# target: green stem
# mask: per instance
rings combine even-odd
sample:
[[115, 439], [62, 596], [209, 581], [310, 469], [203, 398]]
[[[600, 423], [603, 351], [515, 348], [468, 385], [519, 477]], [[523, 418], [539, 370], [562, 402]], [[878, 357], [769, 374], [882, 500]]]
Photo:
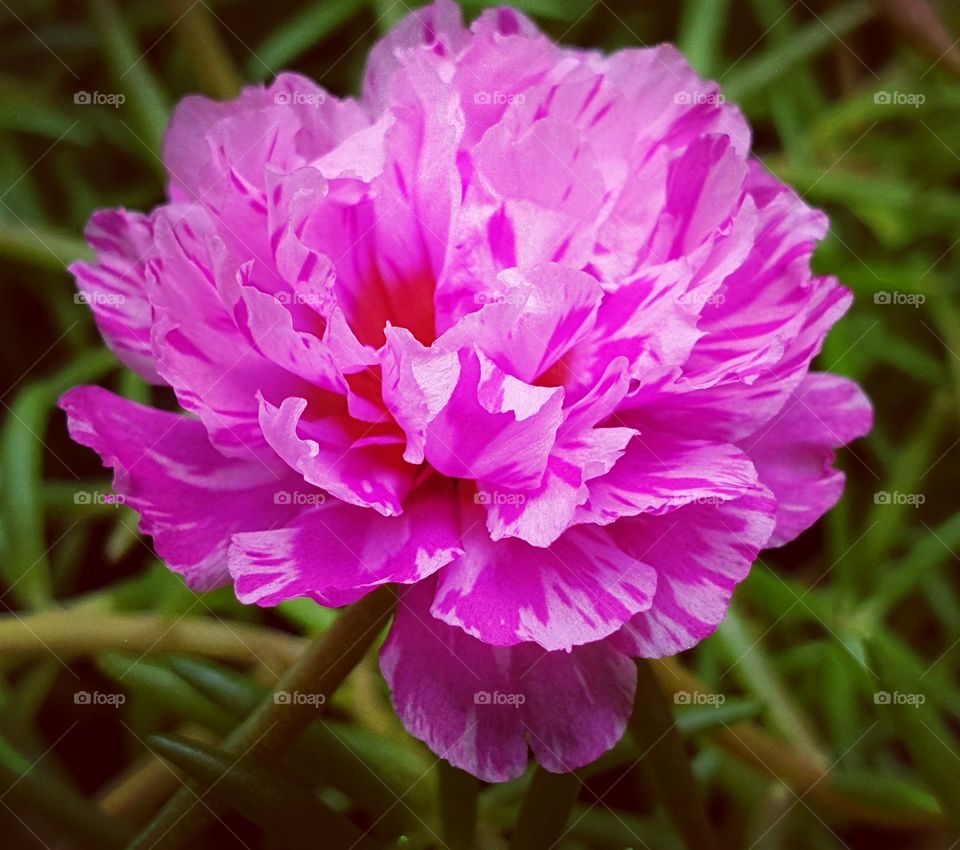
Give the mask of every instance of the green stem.
[[825, 766], [828, 762], [822, 745], [801, 710], [793, 701], [788, 690], [783, 684], [755, 631], [732, 606], [717, 631], [730, 665], [729, 669], [745, 688], [766, 704], [770, 719], [785, 737]]
[[66, 266], [78, 259], [88, 259], [93, 255], [86, 243], [71, 234], [51, 229], [42, 225], [5, 221], [0, 222], [0, 255], [41, 269], [61, 273]]
[[162, 142], [170, 111], [166, 95], [150, 68], [147, 53], [137, 41], [127, 22], [125, 15], [121, 14], [113, 0], [92, 0], [93, 17], [101, 36], [105, 55], [112, 68], [117, 86], [128, 100], [117, 108], [123, 109], [129, 103], [129, 114], [136, 127], [137, 136], [153, 155], [146, 160], [163, 175], [162, 164], [157, 158], [162, 149]]
[[192, 69], [204, 93], [219, 99], [231, 99], [239, 94], [242, 84], [241, 76], [232, 59], [210, 10], [205, 4], [184, 0], [168, 0], [178, 33], [191, 64]]
[[561, 774], [551, 773], [538, 766], [535, 771], [527, 794], [522, 805], [515, 830], [510, 843], [510, 850], [545, 850], [560, 842], [564, 835], [566, 825], [580, 789], [580, 779], [573, 773]]
[[[344, 611], [325, 635], [310, 644], [302, 657], [282, 678], [274, 694], [320, 694], [327, 700], [369, 649], [394, 608], [395, 597], [389, 587], [374, 592]], [[316, 701], [295, 699], [279, 700], [274, 697], [266, 700], [223, 741], [222, 749], [238, 763], [242, 760], [268, 762], [285, 751], [318, 715]], [[202, 798], [207, 791], [201, 786], [195, 789], [180, 789], [131, 846], [129, 850], [171, 850], [187, 845], [217, 817], [222, 808], [215, 800], [209, 800], [198, 806], [198, 795]]]
[[661, 801], [677, 830], [691, 850], [714, 850], [717, 845], [683, 742], [677, 730], [671, 708], [649, 662], [645, 660], [637, 660], [637, 688], [633, 715], [630, 722], [632, 732], [644, 751], [643, 761], [647, 766]]
[[64, 658], [95, 654], [112, 649], [145, 654], [188, 652], [227, 661], [245, 663], [256, 657], [282, 668], [289, 667], [298, 656], [304, 641], [280, 631], [236, 621], [217, 621], [201, 617], [188, 617], [175, 621], [165, 616], [135, 613], [115, 613], [108, 610], [109, 600], [92, 596], [68, 609], [0, 616], [0, 655], [6, 660], [42, 657], [52, 652]]
[[476, 846], [475, 835], [477, 816], [477, 804], [479, 788], [476, 778], [442, 760], [439, 765], [439, 799], [444, 841], [451, 850], [469, 850]]
[[77, 794], [74, 789], [47, 773], [18, 752], [5, 739], [0, 739], [0, 794], [9, 801], [12, 810], [29, 810], [70, 835], [77, 837], [95, 847], [107, 849], [123, 847], [131, 833], [126, 824], [107, 815]]

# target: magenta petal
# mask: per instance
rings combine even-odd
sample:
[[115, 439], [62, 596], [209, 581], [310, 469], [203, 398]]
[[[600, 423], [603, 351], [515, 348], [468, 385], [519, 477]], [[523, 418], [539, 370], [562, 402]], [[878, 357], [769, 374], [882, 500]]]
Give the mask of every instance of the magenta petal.
[[447, 403], [426, 427], [425, 456], [433, 468], [450, 477], [484, 480], [508, 490], [521, 490], [537, 486], [541, 480], [562, 419], [563, 388], [535, 387], [504, 372], [478, 349], [464, 348], [458, 352], [460, 367], [457, 383]]
[[643, 515], [620, 521], [611, 527], [611, 534], [620, 546], [655, 569], [657, 578], [656, 593], [649, 609], [636, 615], [612, 640], [615, 646], [628, 654], [645, 657], [663, 657], [688, 649], [711, 634], [725, 616], [735, 585], [748, 575], [751, 566], [773, 531], [775, 503], [768, 490], [757, 488], [740, 498], [715, 504], [691, 504], [661, 516]]
[[392, 693], [395, 709], [409, 732], [427, 743], [440, 757], [486, 781], [499, 782], [519, 777], [526, 768], [529, 746], [539, 763], [553, 772], [567, 772], [591, 762], [613, 746], [622, 736], [632, 708], [636, 674], [632, 662], [602, 642], [574, 648], [571, 652], [547, 652], [531, 643], [507, 647], [490, 646], [434, 618], [428, 609], [432, 589], [426, 581], [406, 592], [401, 598], [394, 624], [381, 652], [381, 666]]
[[103, 337], [120, 360], [151, 383], [162, 384], [164, 380], [157, 374], [150, 344], [152, 314], [147, 291], [146, 266], [153, 243], [153, 224], [147, 216], [122, 210], [102, 210], [93, 215], [84, 232], [85, 238], [96, 253], [96, 262], [77, 262], [70, 266], [83, 300], [90, 306]]
[[252, 263], [240, 268], [237, 274], [240, 303], [235, 310], [239, 323], [249, 336], [251, 344], [266, 358], [279, 367], [310, 382], [316, 387], [333, 392], [346, 393], [346, 385], [339, 372], [337, 361], [329, 347], [313, 333], [302, 331], [294, 327], [293, 315], [287, 305], [288, 300], [281, 295], [270, 295], [248, 282], [256, 272]]
[[[267, 528], [289, 521], [299, 509], [283, 495], [297, 486], [297, 478], [286, 474], [281, 466], [273, 470], [258, 462], [227, 459], [212, 447], [202, 424], [189, 417], [158, 411], [128, 401], [98, 387], [77, 387], [63, 396], [59, 404], [67, 413], [70, 433], [74, 440], [95, 450], [114, 471], [114, 489], [126, 504], [141, 514], [141, 531], [153, 537], [159, 555], [196, 590], [207, 590], [228, 582], [226, 551], [233, 532]], [[301, 492], [310, 490], [301, 482]]]
[[757, 476], [753, 464], [744, 452], [733, 445], [681, 440], [654, 434], [637, 436], [631, 441], [624, 454], [607, 474], [593, 480], [589, 486], [589, 499], [577, 516], [578, 521], [606, 525], [620, 518], [643, 513], [662, 514], [689, 503], [714, 503], [736, 498], [756, 486]]
[[278, 455], [309, 483], [348, 503], [374, 509], [385, 516], [401, 515], [403, 499], [411, 490], [415, 468], [403, 463], [400, 448], [401, 437], [387, 428], [377, 429], [342, 415], [322, 415], [312, 418], [305, 414], [309, 405], [305, 398], [289, 397], [276, 407], [260, 397], [260, 421], [265, 439]]
[[656, 573], [647, 563], [621, 549], [605, 530], [583, 526], [570, 529], [549, 548], [540, 548], [512, 538], [492, 543], [482, 526], [472, 523], [476, 510], [463, 512], [465, 553], [440, 574], [431, 614], [490, 644], [501, 646], [533, 641], [547, 650], [564, 649], [602, 639], [618, 629], [635, 614], [649, 608], [656, 586]]
[[587, 482], [610, 471], [618, 461], [637, 432], [628, 428], [592, 428], [575, 437], [569, 437], [558, 443], [550, 457], [540, 486], [511, 498], [500, 498], [500, 492], [481, 481], [478, 486], [483, 495], [487, 511], [487, 528], [493, 541], [515, 536], [537, 547], [549, 546], [574, 523], [579, 508], [589, 499]]
[[844, 474], [833, 468], [834, 449], [868, 433], [872, 425], [872, 408], [862, 390], [850, 380], [834, 375], [811, 373], [803, 380], [774, 419], [742, 444], [756, 466], [761, 482], [772, 490], [777, 499], [777, 527], [767, 545], [780, 546], [792, 540], [809, 527], [837, 502], [843, 490]]
[[627, 360], [627, 375], [647, 386], [656, 387], [668, 377], [677, 374], [703, 333], [698, 327], [697, 316], [683, 300], [684, 286], [691, 272], [684, 263], [674, 263], [646, 271], [606, 294], [600, 307], [593, 333], [577, 347], [577, 351], [590, 365], [587, 375], [592, 382], [599, 381], [605, 367], [613, 360], [621, 357]]
[[454, 349], [473, 343], [500, 367], [523, 381], [534, 382], [543, 375], [592, 329], [603, 292], [597, 282], [591, 275], [551, 263], [545, 263], [528, 270], [511, 269], [502, 273], [497, 280], [498, 289], [477, 295], [476, 303], [481, 308], [461, 319], [438, 340], [438, 347]]
[[394, 77], [405, 65], [419, 63], [439, 63], [456, 55], [464, 44], [466, 36], [459, 5], [451, 0], [437, 0], [435, 2], [413, 10], [383, 38], [372, 49], [365, 72], [363, 87], [365, 99], [382, 104], [387, 100]]
[[329, 499], [300, 514], [293, 522], [279, 529], [234, 535], [229, 554], [229, 566], [240, 602], [270, 606], [294, 597], [308, 597], [326, 606], [346, 605], [384, 583], [410, 584], [426, 578], [462, 552], [458, 545], [460, 533], [451, 484], [435, 478], [414, 492], [402, 517], [385, 517], [373, 511]]
[[217, 278], [218, 274], [234, 279], [239, 268], [217, 235], [215, 222], [198, 207], [172, 206], [159, 211], [154, 218], [158, 257], [150, 261], [151, 301], [156, 314], [151, 341], [159, 374], [172, 386], [181, 405], [204, 423], [215, 446], [226, 454], [252, 459], [270, 454], [257, 422], [257, 393], [264, 387], [272, 399], [304, 389], [306, 382], [264, 357], [251, 343], [248, 333], [238, 325], [234, 312], [223, 301]]

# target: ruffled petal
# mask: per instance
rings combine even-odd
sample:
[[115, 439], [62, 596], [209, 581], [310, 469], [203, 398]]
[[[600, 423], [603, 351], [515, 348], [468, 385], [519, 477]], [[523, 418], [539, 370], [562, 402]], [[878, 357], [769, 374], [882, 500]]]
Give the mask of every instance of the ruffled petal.
[[664, 514], [690, 503], [715, 503], [737, 498], [756, 486], [757, 474], [748, 456], [735, 446], [701, 441], [688, 441], [665, 435], [646, 434], [634, 437], [623, 455], [607, 473], [589, 483], [589, 499], [577, 513], [577, 521], [605, 525], [624, 517], [645, 513]]
[[381, 652], [381, 666], [391, 690], [395, 709], [408, 731], [449, 762], [488, 782], [503, 782], [520, 776], [526, 768], [529, 747], [546, 770], [566, 773], [593, 761], [621, 739], [631, 712], [636, 683], [634, 663], [602, 642], [574, 648], [571, 652], [547, 652], [531, 643], [502, 648], [488, 645], [434, 618], [428, 610], [433, 587], [426, 581], [408, 590], [401, 598], [394, 624]]
[[740, 498], [715, 504], [691, 504], [661, 516], [642, 515], [622, 520], [610, 527], [610, 532], [621, 547], [653, 566], [657, 576], [656, 594], [649, 609], [637, 615], [610, 640], [613, 646], [633, 656], [663, 657], [689, 649], [711, 634], [724, 618], [735, 586], [748, 575], [751, 566], [773, 531], [776, 504], [768, 490], [757, 488]]
[[255, 461], [242, 461], [224, 457], [211, 446], [202, 423], [188, 417], [150, 409], [126, 400], [100, 387], [78, 387], [64, 395], [59, 404], [66, 411], [71, 438], [93, 449], [114, 472], [114, 490], [133, 509], [141, 514], [141, 531], [153, 537], [159, 555], [197, 591], [206, 590], [228, 583], [227, 548], [234, 532], [271, 528], [291, 520], [300, 508], [289, 498], [291, 490], [316, 493], [295, 477]]
[[403, 513], [403, 501], [412, 489], [416, 469], [402, 461], [402, 438], [391, 425], [371, 426], [344, 415], [313, 415], [306, 398], [288, 397], [277, 407], [260, 396], [260, 423], [264, 437], [273, 450], [308, 482], [351, 504], [371, 508], [386, 516], [395, 516]]
[[478, 511], [463, 509], [464, 555], [442, 571], [430, 613], [489, 644], [502, 646], [531, 641], [549, 650], [564, 649], [602, 639], [620, 628], [629, 618], [650, 606], [656, 584], [656, 572], [639, 558], [624, 552], [603, 529], [581, 525], [569, 530], [548, 548], [537, 548], [515, 538], [493, 542], [476, 518]]
[[521, 493], [505, 494], [481, 481], [478, 485], [478, 494], [487, 510], [487, 528], [493, 541], [515, 537], [539, 547], [549, 546], [574, 523], [578, 509], [590, 497], [587, 482], [609, 472], [618, 461], [637, 432], [628, 428], [594, 428], [558, 442], [549, 458], [543, 480], [538, 488]]
[[232, 456], [251, 458], [272, 455], [263, 439], [257, 419], [257, 393], [262, 389], [275, 401], [305, 390], [306, 382], [264, 357], [251, 343], [251, 339], [221, 297], [217, 276], [235, 280], [238, 267], [217, 237], [216, 225], [202, 209], [191, 206], [168, 206], [157, 213], [155, 227], [158, 255], [150, 262], [151, 300], [156, 313], [151, 342], [157, 361], [157, 372], [172, 386], [182, 407], [201, 418], [216, 448]]
[[384, 517], [378, 513], [335, 500], [318, 501], [314, 509], [305, 511], [293, 522], [279, 529], [234, 535], [229, 553], [229, 566], [240, 602], [271, 606], [294, 597], [306, 597], [329, 607], [349, 604], [384, 583], [409, 584], [423, 580], [463, 552], [459, 545], [460, 532], [452, 484], [435, 478], [424, 484], [410, 498], [402, 517]]
[[497, 280], [500, 289], [477, 293], [476, 302], [481, 308], [461, 319], [437, 340], [438, 348], [458, 349], [472, 342], [506, 372], [529, 383], [539, 380], [548, 384], [563, 384], [566, 370], [562, 364], [548, 380], [546, 374], [592, 329], [603, 293], [597, 281], [588, 274], [553, 263], [545, 263], [528, 270], [510, 269], [500, 274]]
[[464, 348], [458, 352], [459, 376], [448, 402], [425, 428], [425, 457], [433, 468], [450, 477], [483, 480], [507, 490], [518, 491], [537, 486], [541, 480], [562, 419], [563, 389], [531, 385], [505, 373], [477, 348]]
[[809, 374], [794, 391], [781, 411], [756, 434], [741, 444], [756, 466], [761, 482], [772, 490], [777, 499], [776, 528], [767, 546], [779, 546], [791, 541], [815, 522], [838, 501], [843, 490], [844, 474], [833, 467], [834, 450], [868, 433], [872, 426], [872, 407], [862, 390], [849, 379], [827, 374]]
[[97, 254], [94, 262], [77, 262], [70, 266], [83, 300], [91, 307], [99, 329], [107, 343], [121, 361], [151, 383], [164, 384], [163, 379], [157, 374], [150, 342], [152, 312], [147, 291], [146, 264], [153, 245], [153, 225], [149, 217], [123, 210], [104, 210], [94, 213], [84, 232], [85, 239]]

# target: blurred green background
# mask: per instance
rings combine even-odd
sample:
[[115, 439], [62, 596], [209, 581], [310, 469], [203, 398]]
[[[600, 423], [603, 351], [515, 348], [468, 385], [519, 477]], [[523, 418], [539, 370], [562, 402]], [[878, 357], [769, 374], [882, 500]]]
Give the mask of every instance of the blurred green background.
[[[779, 0], [688, 0], [674, 4], [601, 0], [527, 0], [517, 4], [562, 42], [610, 50], [672, 40], [748, 114], [762, 161], [832, 217], [832, 234], [815, 256], [818, 272], [836, 274], [857, 293], [855, 307], [829, 338], [818, 366], [862, 381], [877, 407], [875, 431], [840, 457], [849, 485], [839, 508], [794, 544], [765, 556], [736, 595], [734, 611], [717, 634], [660, 673], [676, 691], [675, 712], [721, 848], [951, 848], [960, 845], [960, 628], [958, 460], [960, 456], [960, 71], [958, 3]], [[273, 612], [243, 608], [225, 590], [198, 598], [159, 564], [128, 510], [103, 500], [110, 484], [94, 455], [70, 443], [55, 400], [74, 383], [99, 382], [133, 398], [166, 402], [114, 362], [63, 267], [86, 252], [79, 233], [93, 209], [104, 207], [150, 208], [164, 198], [159, 146], [172, 103], [190, 91], [224, 97], [287, 68], [304, 72], [338, 95], [356, 93], [369, 45], [408, 11], [403, 0], [272, 0], [0, 1], [0, 275], [0, 405], [0, 842], [5, 847], [123, 847], [185, 776], [203, 776], [202, 748], [175, 753], [149, 736], [164, 732], [214, 745], [301, 648], [301, 637], [327, 630], [334, 615], [309, 604], [288, 604]], [[330, 846], [310, 807], [373, 830], [377, 846], [505, 848], [531, 777], [479, 791], [476, 839], [443, 831], [438, 795], [469, 821], [476, 785], [446, 769], [398, 727], [371, 655], [352, 673], [309, 740], [267, 774], [222, 782], [213, 797], [233, 808], [192, 847]], [[572, 815], [556, 846], [574, 848], [683, 847], [642, 763], [638, 741], [631, 737], [583, 774]], [[284, 791], [289, 783], [317, 792], [295, 801]], [[487, 4], [464, 2], [468, 19]]]

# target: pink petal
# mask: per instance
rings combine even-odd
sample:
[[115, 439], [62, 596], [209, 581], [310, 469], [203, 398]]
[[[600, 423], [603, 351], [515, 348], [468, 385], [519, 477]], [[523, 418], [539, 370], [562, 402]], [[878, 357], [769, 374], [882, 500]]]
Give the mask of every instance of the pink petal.
[[326, 415], [309, 413], [307, 399], [288, 397], [277, 407], [260, 397], [260, 423], [264, 437], [273, 450], [308, 482], [351, 504], [372, 508], [385, 516], [394, 516], [403, 513], [403, 501], [412, 488], [415, 468], [403, 462], [400, 445], [402, 438], [389, 424], [373, 427], [343, 415]]
[[748, 456], [735, 446], [698, 441], [679, 440], [667, 435], [644, 434], [633, 438], [624, 454], [606, 474], [594, 479], [589, 485], [589, 499], [577, 515], [577, 521], [606, 525], [618, 519], [643, 513], [664, 514], [690, 503], [713, 503], [737, 498], [756, 486], [757, 474]]
[[156, 356], [158, 373], [172, 386], [182, 407], [201, 418], [217, 448], [233, 456], [252, 458], [272, 455], [264, 442], [257, 419], [257, 393], [263, 388], [275, 400], [304, 391], [308, 384], [258, 353], [222, 299], [214, 272], [234, 278], [238, 268], [215, 234], [215, 226], [207, 214], [197, 207], [171, 206], [157, 212], [155, 228], [157, 255], [150, 264], [148, 273], [152, 279], [151, 300], [157, 315], [152, 330], [152, 347]]
[[[442, 348], [457, 349], [472, 342], [501, 368], [521, 380], [532, 383], [540, 378], [592, 329], [602, 294], [599, 284], [590, 275], [552, 263], [544, 263], [528, 270], [513, 269], [502, 273], [497, 279], [498, 289], [478, 294], [479, 309], [463, 318], [441, 336], [437, 344]], [[562, 375], [553, 383], [563, 383]]]
[[477, 510], [463, 510], [465, 554], [441, 573], [431, 613], [489, 644], [503, 646], [533, 641], [549, 651], [597, 641], [619, 629], [631, 616], [649, 607], [656, 585], [656, 573], [645, 563], [620, 549], [605, 530], [586, 526], [570, 529], [549, 548], [536, 548], [514, 538], [493, 542], [477, 520]]
[[563, 389], [533, 386], [505, 373], [478, 349], [463, 348], [458, 353], [460, 367], [459, 378], [446, 406], [426, 425], [425, 457], [434, 469], [450, 477], [480, 479], [510, 490], [521, 490], [539, 485], [562, 418]]
[[643, 515], [623, 520], [611, 526], [611, 534], [624, 549], [653, 566], [657, 576], [656, 593], [649, 609], [636, 615], [611, 641], [613, 646], [631, 655], [646, 657], [663, 657], [688, 649], [711, 634], [724, 617], [735, 585], [746, 577], [760, 549], [766, 544], [774, 525], [775, 502], [767, 490], [758, 488], [740, 498], [715, 504], [691, 504], [661, 516]]
[[547, 652], [531, 643], [507, 647], [489, 646], [435, 619], [428, 610], [432, 589], [426, 581], [407, 591], [401, 598], [394, 624], [381, 652], [381, 667], [391, 689], [394, 705], [407, 730], [447, 761], [491, 783], [519, 777], [526, 769], [528, 745], [541, 765], [554, 772], [568, 772], [593, 761], [620, 740], [632, 709], [636, 670], [627, 658], [601, 643], [573, 648], [571, 652]]
[[376, 512], [330, 499], [301, 514], [295, 521], [279, 529], [233, 535], [228, 562], [240, 602], [271, 606], [290, 598], [307, 597], [329, 607], [351, 603], [377, 586], [388, 583], [410, 584], [426, 578], [462, 552], [458, 545], [460, 534], [452, 484], [435, 478], [421, 486], [410, 498], [402, 517], [384, 517]]
[[[141, 531], [153, 536], [158, 554], [196, 590], [206, 590], [228, 583], [227, 549], [232, 533], [267, 528], [287, 522], [300, 510], [282, 495], [297, 487], [297, 478], [285, 473], [282, 467], [269, 468], [258, 462], [227, 459], [211, 447], [202, 423], [188, 417], [150, 409], [121, 398], [99, 387], [76, 387], [61, 398], [60, 407], [66, 411], [71, 438], [99, 453], [105, 465], [114, 468], [114, 489], [131, 508], [141, 513]], [[301, 492], [315, 492], [300, 481]]]
[[436, 2], [413, 10], [372, 48], [366, 67], [363, 86], [365, 100], [381, 107], [388, 102], [396, 76], [408, 65], [419, 63], [436, 65], [457, 55], [465, 42], [466, 32], [463, 27], [460, 6], [450, 0], [436, 0]]
[[389, 327], [386, 331], [386, 340], [382, 368], [382, 397], [393, 418], [406, 434], [407, 440], [404, 458], [408, 463], [419, 464], [423, 462], [427, 428], [449, 401], [460, 378], [460, 359], [456, 351], [444, 352], [422, 346], [407, 329]]
[[862, 390], [853, 382], [839, 376], [811, 373], [801, 382], [780, 412], [756, 434], [743, 441], [742, 445], [756, 466], [761, 482], [772, 490], [777, 499], [776, 528], [767, 546], [779, 546], [791, 541], [815, 522], [839, 500], [843, 488], [844, 474], [833, 468], [834, 450], [868, 433], [872, 426], [872, 408]]
[[151, 383], [164, 384], [156, 371], [150, 344], [151, 309], [147, 292], [146, 263], [153, 246], [153, 226], [148, 216], [119, 210], [103, 210], [93, 214], [84, 232], [85, 238], [97, 254], [93, 263], [75, 262], [70, 268], [84, 301], [90, 305], [99, 329], [105, 340], [121, 361]]
[[587, 482], [609, 472], [618, 461], [637, 432], [628, 428], [593, 428], [558, 442], [549, 458], [543, 480], [538, 488], [518, 494], [505, 494], [509, 498], [501, 498], [502, 492], [482, 481], [477, 484], [487, 510], [487, 528], [493, 541], [515, 536], [536, 547], [548, 547], [573, 524], [579, 507], [589, 499]]

